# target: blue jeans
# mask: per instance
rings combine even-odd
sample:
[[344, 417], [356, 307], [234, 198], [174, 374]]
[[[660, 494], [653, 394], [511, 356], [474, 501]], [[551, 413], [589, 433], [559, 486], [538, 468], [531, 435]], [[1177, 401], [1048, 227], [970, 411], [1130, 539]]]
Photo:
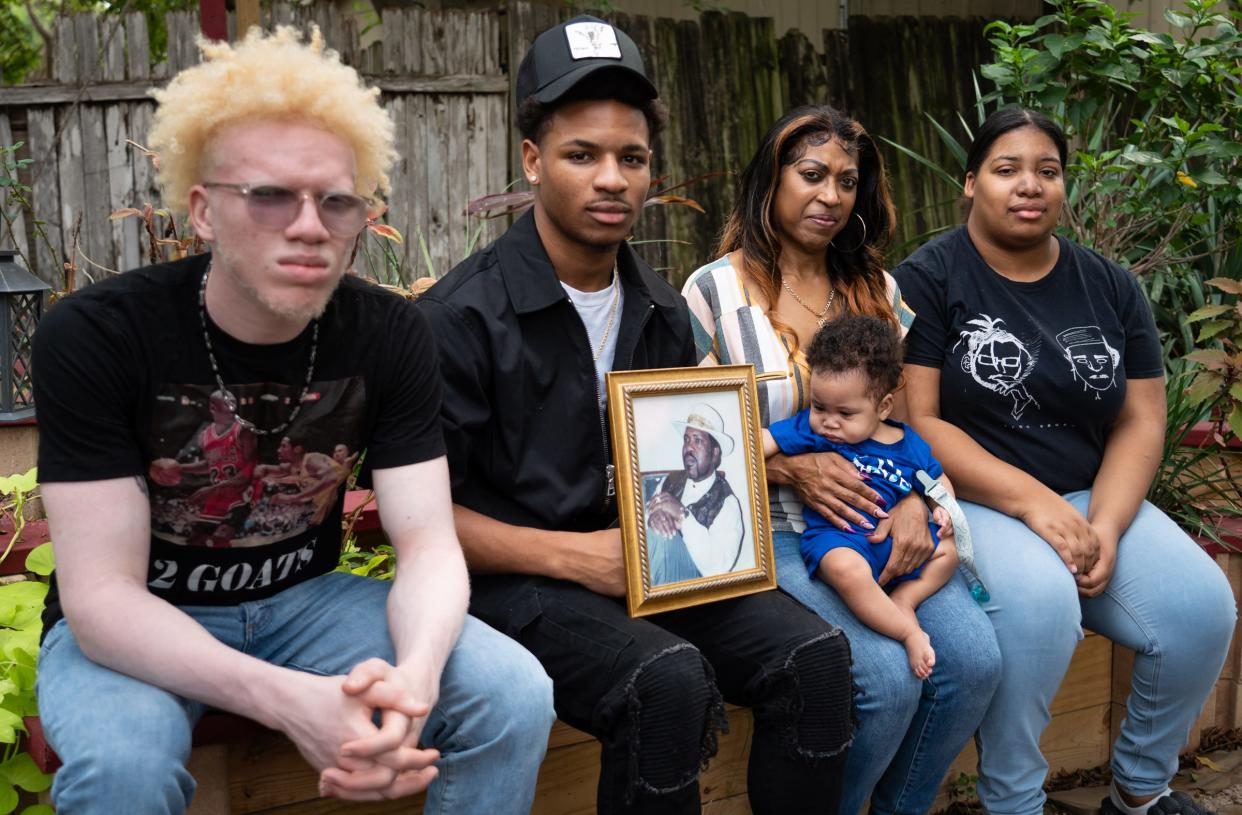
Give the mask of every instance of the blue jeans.
[[[50, 630], [40, 651], [38, 694], [42, 721], [49, 741], [64, 763], [55, 778], [52, 794], [57, 811], [64, 814], [137, 812], [148, 815], [185, 812], [196, 786], [184, 766], [191, 750], [191, 732], [206, 706], [95, 664], [83, 655], [64, 619]], [[508, 638], [469, 616], [442, 674], [439, 700], [426, 721], [421, 740], [442, 751], [438, 776], [428, 790], [425, 813], [528, 813], [553, 716], [551, 683], [534, 657]], [[295, 586], [272, 598], [233, 606], [181, 608], [223, 643], [255, 657], [290, 668], [323, 675], [340, 675], [371, 656], [395, 661], [386, 623], [387, 582], [334, 572]]]
[[798, 532], [776, 532], [774, 538], [778, 582], [783, 589], [816, 611], [821, 617], [844, 630], [852, 651], [858, 727], [845, 767], [846, 784], [840, 805], [843, 815], [856, 814], [869, 799], [871, 813], [923, 813], [929, 810], [950, 765], [974, 732], [1000, 677], [1000, 654], [991, 625], [958, 574], [916, 610], [922, 627], [929, 635], [937, 656], [935, 671], [922, 682], [911, 673], [904, 646], [860, 623], [833, 589], [809, 575], [800, 553]]
[[[1045, 800], [1042, 785], [1049, 766], [1039, 750], [1039, 738], [1050, 718], [1049, 707], [1067, 668], [1084, 625], [1137, 653], [1126, 714], [1110, 763], [1117, 785], [1140, 796], [1163, 790], [1176, 771], [1178, 753], [1223, 665], [1236, 618], [1231, 590], [1219, 567], [1170, 519], [1146, 501], [1120, 541], [1115, 573], [1101, 596], [1080, 599], [1073, 578], [1053, 549], [1019, 520], [979, 505], [962, 501], [973, 535], [977, 567], [992, 597], [984, 606], [995, 628], [1003, 657], [1002, 680], [980, 728], [980, 796], [988, 813], [1039, 815]], [[1063, 496], [1085, 515], [1091, 491], [1078, 491]]]

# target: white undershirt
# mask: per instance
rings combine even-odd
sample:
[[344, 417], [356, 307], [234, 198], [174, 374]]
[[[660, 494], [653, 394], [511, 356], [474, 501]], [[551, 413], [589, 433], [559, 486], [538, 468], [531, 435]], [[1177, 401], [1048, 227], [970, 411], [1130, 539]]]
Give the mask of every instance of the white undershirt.
[[613, 312], [612, 302], [615, 292], [617, 299], [612, 326], [602, 350], [595, 362], [595, 366], [601, 404], [606, 403], [605, 373], [611, 370], [614, 362], [624, 300], [624, 290], [615, 276], [612, 283], [603, 290], [592, 292], [583, 292], [561, 282], [562, 286], [570, 298], [587, 331], [592, 355], [600, 348], [599, 343], [607, 328], [610, 316]]

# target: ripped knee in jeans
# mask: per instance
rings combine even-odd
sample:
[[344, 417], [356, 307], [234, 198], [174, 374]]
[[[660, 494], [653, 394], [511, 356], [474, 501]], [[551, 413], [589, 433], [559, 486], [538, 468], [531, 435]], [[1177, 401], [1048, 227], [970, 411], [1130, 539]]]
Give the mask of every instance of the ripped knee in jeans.
[[781, 664], [771, 669], [764, 679], [759, 701], [754, 707], [756, 728], [769, 728], [779, 733], [781, 743], [790, 755], [812, 763], [838, 755], [852, 744], [855, 723], [854, 697], [856, 690], [852, 683], [850, 649], [844, 634], [839, 629], [821, 634], [792, 648]]
[[728, 730], [723, 700], [716, 686], [712, 667], [697, 649], [688, 643], [681, 643], [654, 654], [637, 667], [618, 689], [624, 709], [622, 733], [627, 741], [629, 757], [627, 803], [638, 793], [667, 795], [696, 784], [699, 772], [716, 753], [718, 732]]

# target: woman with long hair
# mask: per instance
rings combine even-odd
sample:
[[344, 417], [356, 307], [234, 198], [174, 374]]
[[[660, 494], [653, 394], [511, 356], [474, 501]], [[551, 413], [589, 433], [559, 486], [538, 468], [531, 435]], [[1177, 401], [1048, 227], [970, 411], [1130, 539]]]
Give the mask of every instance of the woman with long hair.
[[1038, 741], [1084, 625], [1136, 652], [1126, 715], [1111, 754], [1112, 789], [1101, 805], [1102, 815], [1203, 814], [1191, 797], [1169, 789], [1179, 752], [1223, 665], [1236, 618], [1232, 593], [1221, 570], [1172, 520], [1144, 500], [1160, 459], [1166, 421], [1162, 353], [1151, 310], [1133, 275], [1111, 261], [1055, 233], [1065, 201], [1066, 137], [1053, 121], [1035, 111], [1010, 107], [991, 115], [978, 130], [966, 161], [967, 223], [923, 246], [894, 272], [917, 315], [908, 336], [905, 367], [909, 421], [933, 446], [956, 487], [972, 531], [977, 568], [992, 597], [984, 603], [1003, 654], [1001, 681], [980, 727], [979, 795], [987, 812], [1037, 815], [1043, 811], [1046, 764]]
[[[701, 365], [754, 363], [763, 425], [784, 419], [809, 406], [811, 377], [803, 352], [818, 329], [838, 315], [850, 313], [878, 316], [904, 331], [913, 318], [893, 280], [881, 267], [882, 249], [892, 234], [894, 218], [882, 160], [871, 138], [857, 122], [826, 106], [793, 109], [771, 127], [742, 175], [736, 205], [722, 235], [717, 260], [696, 271], [684, 285]], [[841, 812], [854, 814], [867, 802], [874, 813], [924, 813], [931, 807], [949, 765], [976, 728], [999, 677], [999, 653], [991, 626], [959, 575], [917, 608], [918, 623], [929, 636], [937, 654], [935, 668], [925, 681], [912, 675], [903, 645], [861, 624], [830, 586], [811, 578], [799, 552], [804, 503], [841, 528], [871, 525], [859, 511], [881, 520], [869, 539], [879, 542], [891, 534], [894, 550], [880, 582], [908, 573], [928, 558], [933, 548], [924, 505], [916, 495], [888, 508], [876, 504], [877, 495], [849, 462], [833, 453], [814, 453], [768, 459], [769, 494], [778, 578], [781, 588], [845, 631], [852, 648], [858, 726], [847, 764]]]

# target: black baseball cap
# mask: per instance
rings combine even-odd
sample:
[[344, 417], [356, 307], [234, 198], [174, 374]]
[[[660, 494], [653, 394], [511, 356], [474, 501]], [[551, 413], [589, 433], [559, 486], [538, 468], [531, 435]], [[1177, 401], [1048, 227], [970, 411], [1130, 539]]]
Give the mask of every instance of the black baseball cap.
[[657, 98], [658, 92], [646, 75], [641, 55], [632, 39], [621, 30], [598, 18], [587, 15], [580, 15], [540, 34], [524, 56], [519, 68], [516, 83], [516, 100], [519, 107], [529, 96], [545, 104], [555, 101], [589, 75], [602, 70], [624, 71], [633, 77], [636, 87], [650, 99]]

